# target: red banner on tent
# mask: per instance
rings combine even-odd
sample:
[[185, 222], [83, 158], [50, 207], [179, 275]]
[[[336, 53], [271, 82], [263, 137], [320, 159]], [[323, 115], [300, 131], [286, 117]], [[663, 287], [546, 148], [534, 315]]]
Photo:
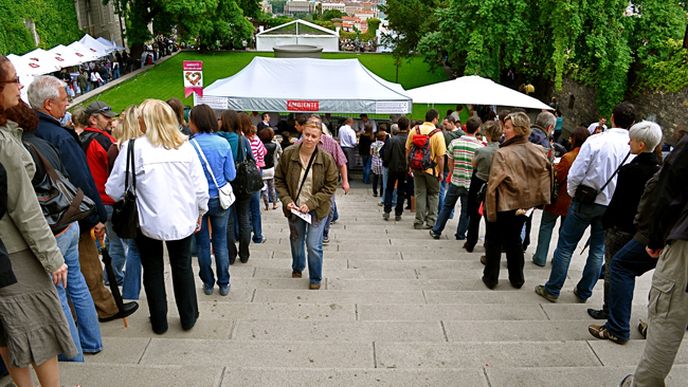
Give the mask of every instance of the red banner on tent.
[[319, 111], [319, 101], [311, 100], [287, 100], [287, 110], [289, 111], [308, 112]]
[[192, 93], [196, 93], [198, 96], [203, 97], [203, 61], [183, 61], [183, 73], [184, 91], [185, 97], [189, 97]]

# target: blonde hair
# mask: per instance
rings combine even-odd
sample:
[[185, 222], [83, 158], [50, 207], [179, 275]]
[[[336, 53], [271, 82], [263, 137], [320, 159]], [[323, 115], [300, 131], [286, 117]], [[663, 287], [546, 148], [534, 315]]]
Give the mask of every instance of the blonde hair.
[[119, 125], [112, 129], [112, 134], [117, 140], [119, 145], [130, 139], [140, 137], [142, 134], [138, 120], [139, 112], [136, 105], [132, 105], [124, 110], [120, 115]]
[[178, 149], [188, 138], [179, 131], [179, 124], [174, 112], [170, 106], [163, 101], [155, 99], [147, 99], [142, 102], [138, 109], [138, 117], [143, 119], [146, 129], [146, 135], [151, 143], [155, 146], [161, 146], [167, 149]]
[[525, 136], [529, 136], [531, 131], [531, 122], [529, 117], [525, 113], [521, 112], [516, 112], [508, 114], [504, 121], [505, 123], [510, 120], [512, 122], [512, 126], [517, 135]]

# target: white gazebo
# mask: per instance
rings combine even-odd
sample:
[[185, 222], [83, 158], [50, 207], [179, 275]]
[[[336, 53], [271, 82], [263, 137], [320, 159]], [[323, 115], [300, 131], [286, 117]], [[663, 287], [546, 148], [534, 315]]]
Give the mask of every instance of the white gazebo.
[[256, 47], [257, 51], [271, 51], [275, 46], [292, 45], [306, 45], [315, 46], [323, 48], [323, 52], [335, 52], [339, 51], [339, 33], [337, 32], [306, 21], [298, 19], [275, 27], [256, 34]]

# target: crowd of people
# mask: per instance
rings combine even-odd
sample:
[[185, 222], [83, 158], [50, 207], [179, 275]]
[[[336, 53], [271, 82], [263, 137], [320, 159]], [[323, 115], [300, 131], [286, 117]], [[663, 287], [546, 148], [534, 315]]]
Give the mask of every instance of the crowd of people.
[[[656, 123], [637, 120], [634, 106], [621, 102], [611, 116], [611, 128], [593, 134], [584, 126], [573, 131], [564, 145], [553, 142], [558, 117], [544, 110], [533, 121], [525, 111], [478, 109], [462, 125], [460, 115], [450, 110], [443, 119], [431, 108], [422, 121], [412, 122], [405, 116], [377, 123], [363, 113], [357, 121], [346, 117], [339, 126], [331, 116], [299, 114], [286, 119], [288, 128], [276, 126], [271, 115], [227, 110], [218, 113], [206, 105], [197, 105], [187, 112], [180, 100], [146, 100], [117, 114], [103, 101], [94, 102], [75, 114], [70, 127], [61, 123], [68, 104], [67, 84], [52, 76], [37, 77], [28, 89], [29, 105], [20, 100], [21, 83], [11, 63], [0, 55], [0, 289], [0, 354], [17, 386], [31, 385], [30, 365], [34, 367], [42, 386], [59, 386], [58, 360], [75, 361], [104, 350], [99, 323], [125, 318], [137, 311], [141, 284], [146, 293], [151, 330], [162, 335], [169, 329], [162, 245], [167, 247], [175, 302], [182, 330], [192, 330], [200, 316], [192, 262], [197, 256], [203, 295], [231, 293], [230, 266], [250, 261], [250, 244], [265, 242], [260, 213], [281, 208], [289, 226], [292, 278], [302, 278], [308, 269], [309, 289], [318, 290], [323, 279], [323, 245], [329, 242], [329, 227], [338, 217], [335, 193], [339, 183], [347, 194], [353, 165], [362, 165], [362, 182], [371, 184], [385, 221], [402, 221], [405, 207], [415, 209], [412, 227], [439, 239], [459, 203], [456, 237], [470, 253], [478, 246], [481, 219], [485, 218], [483, 283], [491, 290], [499, 286], [501, 254], [505, 252], [509, 284], [518, 289], [525, 284], [524, 266], [534, 212], [542, 208], [537, 248], [531, 262], [540, 267], [551, 261], [549, 280], [534, 291], [550, 303], [559, 300], [574, 249], [590, 227], [589, 251], [584, 272], [572, 291], [581, 303], [589, 299], [602, 272], [605, 280], [603, 307], [587, 313], [607, 323], [589, 325], [590, 335], [622, 344], [629, 340], [634, 278], [655, 268], [648, 319], [639, 326], [648, 343], [637, 370], [624, 381], [639, 386], [660, 385], [669, 372], [688, 321], [687, 202], [688, 136], [676, 140], [674, 152], [661, 161], [662, 130]], [[105, 237], [111, 262], [103, 273], [98, 248]], [[552, 232], [560, 216], [559, 238], [553, 255], [548, 251]], [[134, 215], [122, 220], [127, 204], [133, 203]], [[124, 302], [106, 286], [121, 286]]]

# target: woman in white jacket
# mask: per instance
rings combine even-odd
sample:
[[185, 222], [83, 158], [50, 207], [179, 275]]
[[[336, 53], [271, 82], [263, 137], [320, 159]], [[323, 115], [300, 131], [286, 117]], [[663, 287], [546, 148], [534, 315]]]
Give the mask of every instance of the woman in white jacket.
[[[186, 136], [180, 133], [174, 113], [164, 101], [148, 99], [139, 106], [139, 124], [144, 135], [134, 140], [134, 151], [136, 186], [136, 198], [140, 228], [136, 242], [142, 258], [144, 288], [147, 296], [152, 328], [155, 333], [162, 334], [167, 331], [167, 303], [164, 280], [163, 240], [167, 246], [170, 262], [174, 291], [182, 329], [189, 330], [194, 326], [198, 316], [198, 306], [191, 262], [191, 237], [199, 228], [201, 216], [208, 210], [208, 186], [200, 162]], [[127, 154], [130, 143], [124, 143], [106, 185], [106, 193], [115, 200], [120, 200], [124, 197]]]

